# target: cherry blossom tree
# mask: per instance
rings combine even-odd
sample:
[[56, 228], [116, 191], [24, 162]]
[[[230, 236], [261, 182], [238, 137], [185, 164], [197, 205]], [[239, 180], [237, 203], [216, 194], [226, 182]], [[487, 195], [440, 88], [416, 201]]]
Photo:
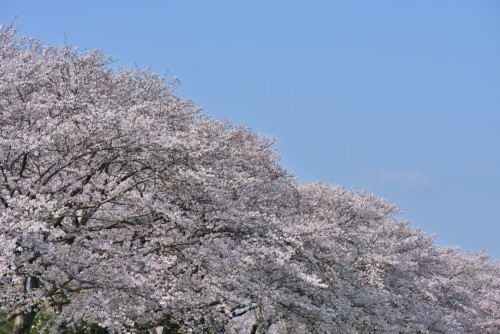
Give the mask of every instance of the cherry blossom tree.
[[[171, 94], [171, 88], [161, 77], [142, 71], [113, 71], [106, 67], [109, 61], [98, 52], [82, 54], [70, 48], [58, 49], [15, 37], [13, 32], [3, 30], [2, 34], [1, 99], [1, 232], [2, 307], [9, 310], [7, 318], [52, 307], [57, 314], [57, 325], [90, 319], [109, 329], [147, 328], [161, 323], [218, 328], [239, 304], [241, 295], [251, 286], [243, 269], [251, 265], [253, 256], [267, 256], [275, 247], [270, 240], [259, 237], [251, 246], [243, 247], [240, 240], [265, 234], [273, 228], [273, 216], [290, 205], [289, 176], [278, 166], [269, 142], [244, 129], [208, 119], [188, 101], [182, 101]], [[36, 279], [37, 289], [26, 288]], [[249, 262], [244, 268], [240, 260]]]
[[175, 84], [146, 70], [114, 70], [100, 51], [81, 52], [71, 47], [57, 48], [18, 36], [12, 27], [0, 28], [0, 313], [0, 325], [15, 318], [14, 333], [28, 333], [34, 317], [40, 312], [51, 314], [47, 326], [57, 332], [73, 328], [73, 332], [139, 332], [156, 328], [168, 333], [497, 333], [500, 326], [500, 264], [483, 253], [468, 257], [454, 249], [437, 247], [431, 237], [394, 217], [398, 208], [377, 197], [319, 183], [300, 185], [280, 166], [271, 142], [244, 128], [208, 118], [194, 103], [174, 96]]
[[[496, 333], [500, 327], [500, 286], [499, 263], [489, 259], [487, 255], [482, 253], [466, 257], [456, 249], [437, 247], [433, 239], [417, 229], [411, 227], [408, 222], [393, 220], [397, 207], [371, 195], [349, 191], [342, 187], [314, 184], [300, 187], [303, 212], [301, 216], [302, 224], [291, 227], [289, 232], [301, 233], [299, 238], [306, 246], [295, 256], [300, 256], [299, 262], [311, 267], [310, 271], [316, 274], [317, 279], [323, 283], [322, 290], [328, 290], [332, 297], [320, 304], [314, 314], [321, 314], [331, 308], [335, 321], [319, 332], [394, 333]], [[319, 292], [317, 298], [326, 294]], [[329, 313], [323, 313], [328, 319]]]

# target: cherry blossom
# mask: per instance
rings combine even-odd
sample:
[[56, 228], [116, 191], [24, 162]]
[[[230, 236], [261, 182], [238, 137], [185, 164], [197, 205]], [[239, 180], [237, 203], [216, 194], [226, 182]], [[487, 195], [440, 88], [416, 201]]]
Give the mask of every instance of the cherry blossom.
[[111, 60], [98, 51], [83, 52], [73, 47], [55, 48], [17, 35], [14, 28], [3, 26], [0, 35], [0, 324], [16, 319], [15, 333], [28, 332], [33, 318], [38, 313], [50, 314], [46, 327], [56, 332], [72, 327], [75, 332], [90, 332], [96, 326], [109, 333], [152, 331], [170, 333], [496, 333], [500, 330], [500, 264], [485, 254], [464, 255], [456, 249], [436, 246], [432, 237], [396, 218], [397, 207], [375, 196], [321, 183], [300, 184], [280, 166], [271, 141], [245, 128], [210, 118], [192, 102], [174, 96], [175, 84], [147, 70], [112, 69]]

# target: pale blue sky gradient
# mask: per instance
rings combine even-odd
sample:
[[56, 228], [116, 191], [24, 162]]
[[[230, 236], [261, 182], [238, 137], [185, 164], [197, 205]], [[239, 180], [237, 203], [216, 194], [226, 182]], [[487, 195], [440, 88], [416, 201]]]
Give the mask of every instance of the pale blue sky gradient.
[[321, 180], [376, 194], [398, 204], [404, 212], [401, 216], [430, 234], [435, 234], [440, 245], [460, 245], [465, 252], [485, 250], [498, 259], [500, 254], [500, 0], [342, 1], [216, 1], [122, 1], [0, 1], [0, 22], [9, 23], [17, 16], [15, 23], [21, 34], [55, 45], [72, 44], [84, 49], [102, 48], [103, 52], [116, 58], [118, 67], [147, 66], [171, 79], [175, 76], [181, 79], [180, 96], [193, 99], [212, 116], [245, 125], [260, 133], [278, 138], [276, 146], [284, 166], [302, 182]]

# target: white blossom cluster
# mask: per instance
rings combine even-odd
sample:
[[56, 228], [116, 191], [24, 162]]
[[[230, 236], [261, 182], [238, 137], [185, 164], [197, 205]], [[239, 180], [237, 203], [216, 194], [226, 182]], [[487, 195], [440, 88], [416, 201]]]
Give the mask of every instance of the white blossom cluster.
[[114, 70], [109, 67], [110, 60], [97, 51], [83, 53], [71, 47], [57, 48], [17, 36], [13, 27], [0, 27], [0, 325], [12, 319], [45, 312], [51, 315], [47, 326], [57, 333], [67, 328], [84, 333], [95, 325], [110, 333], [132, 333], [155, 329], [164, 333], [500, 333], [500, 263], [483, 254], [465, 256], [455, 249], [436, 247], [432, 238], [405, 222], [393, 219], [398, 208], [377, 197], [319, 183], [300, 185], [280, 166], [268, 140], [227, 122], [210, 119], [192, 103], [173, 96], [173, 86], [159, 76], [143, 70]]

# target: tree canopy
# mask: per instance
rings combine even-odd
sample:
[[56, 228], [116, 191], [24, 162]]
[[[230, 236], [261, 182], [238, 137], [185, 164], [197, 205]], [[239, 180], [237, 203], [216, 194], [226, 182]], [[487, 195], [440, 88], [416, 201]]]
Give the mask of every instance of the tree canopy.
[[161, 327], [165, 333], [498, 333], [500, 328], [500, 263], [484, 254], [464, 255], [456, 249], [436, 246], [432, 237], [396, 218], [397, 207], [372, 195], [322, 183], [299, 184], [280, 164], [270, 141], [245, 128], [209, 118], [193, 102], [180, 99], [174, 95], [174, 84], [147, 70], [114, 69], [100, 51], [81, 52], [73, 47], [56, 48], [17, 35], [13, 27], [0, 27], [0, 313], [0, 325], [15, 318], [19, 320], [18, 332], [29, 330], [31, 318], [40, 311], [52, 314], [46, 325], [56, 331], [93, 332], [96, 325], [104, 332], [138, 332]]

